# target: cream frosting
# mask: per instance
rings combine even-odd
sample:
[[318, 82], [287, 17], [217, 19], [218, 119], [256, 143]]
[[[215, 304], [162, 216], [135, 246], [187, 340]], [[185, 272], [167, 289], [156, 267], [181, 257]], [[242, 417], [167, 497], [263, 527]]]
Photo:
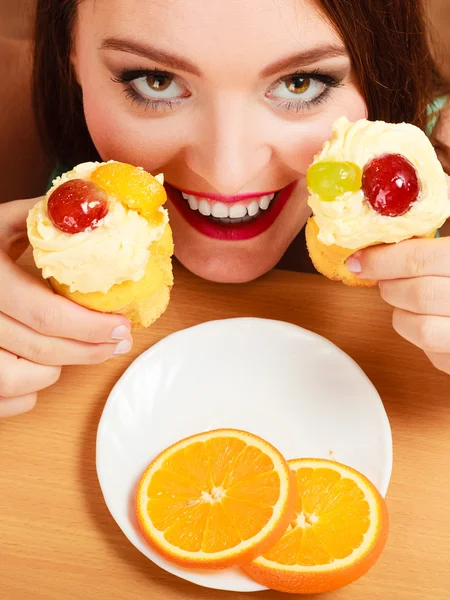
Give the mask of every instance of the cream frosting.
[[[101, 163], [84, 163], [54, 180], [53, 185], [45, 197], [30, 210], [27, 221], [28, 236], [33, 249], [34, 259], [44, 278], [52, 277], [59, 282], [68, 286], [71, 292], [77, 291], [82, 293], [97, 292], [105, 293], [115, 285], [128, 281], [139, 281], [144, 275], [151, 249], [151, 243], [161, 239], [168, 220], [167, 210], [163, 208], [159, 209], [165, 217], [161, 226], [150, 225], [146, 219], [133, 210], [129, 210], [113, 197], [109, 196], [109, 211], [98, 227], [88, 231], [74, 234], [65, 233], [54, 226], [48, 215], [47, 202], [53, 191], [64, 182], [77, 178], [89, 180], [92, 173]], [[157, 178], [161, 182], [162, 176]]]
[[410, 124], [390, 124], [380, 121], [373, 122], [363, 119], [351, 124], [346, 117], [341, 117], [333, 125], [331, 139], [326, 142], [321, 151], [315, 156], [313, 164], [322, 161], [349, 161], [358, 165], [362, 170], [371, 159], [387, 153], [396, 153], [404, 156], [416, 167], [421, 187], [418, 199], [404, 215], [393, 217], [385, 216], [376, 212], [365, 199], [363, 191], [344, 193], [332, 201], [322, 201], [319, 196], [311, 191], [307, 202], [312, 210], [319, 229], [318, 239], [326, 245], [336, 244], [344, 248], [355, 249], [378, 243], [395, 243], [415, 236], [424, 237], [441, 227], [450, 215], [450, 205], [446, 176], [430, 141], [420, 129]]

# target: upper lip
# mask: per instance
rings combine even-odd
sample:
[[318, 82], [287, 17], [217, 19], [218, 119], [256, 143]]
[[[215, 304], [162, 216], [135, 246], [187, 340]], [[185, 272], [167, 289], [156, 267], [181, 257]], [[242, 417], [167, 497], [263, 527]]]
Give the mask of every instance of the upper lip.
[[228, 196], [216, 193], [207, 193], [190, 190], [181, 189], [171, 185], [176, 189], [183, 194], [190, 195], [211, 200], [218, 202], [227, 203], [234, 203], [254, 198], [260, 197], [277, 193], [279, 190], [268, 191], [264, 192], [255, 192]]

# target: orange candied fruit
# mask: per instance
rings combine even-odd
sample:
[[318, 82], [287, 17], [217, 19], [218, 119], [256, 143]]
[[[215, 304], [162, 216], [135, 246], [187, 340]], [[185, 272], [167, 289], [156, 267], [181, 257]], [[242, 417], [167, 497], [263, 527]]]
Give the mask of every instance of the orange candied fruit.
[[157, 179], [140, 167], [135, 167], [129, 164], [118, 162], [109, 162], [97, 168], [91, 175], [91, 180], [102, 188], [109, 194], [114, 195], [127, 209], [134, 210], [148, 220], [159, 224], [163, 222], [163, 216], [158, 209], [163, 205], [167, 198], [165, 188]]

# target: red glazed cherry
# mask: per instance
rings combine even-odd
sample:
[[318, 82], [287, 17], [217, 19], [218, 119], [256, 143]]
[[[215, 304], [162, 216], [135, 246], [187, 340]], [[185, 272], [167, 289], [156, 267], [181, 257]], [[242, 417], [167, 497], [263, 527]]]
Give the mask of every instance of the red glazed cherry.
[[420, 188], [416, 171], [414, 167], [404, 156], [397, 154], [386, 154], [369, 161], [364, 170], [362, 180], [362, 189], [369, 204], [381, 215], [394, 217], [405, 214], [417, 199]]
[[108, 205], [106, 193], [98, 186], [92, 182], [79, 179], [74, 179], [66, 182], [59, 186], [51, 195], [48, 202], [48, 213], [51, 220], [56, 227], [65, 233], [74, 234], [95, 228], [99, 225], [99, 221], [107, 215], [108, 211]]

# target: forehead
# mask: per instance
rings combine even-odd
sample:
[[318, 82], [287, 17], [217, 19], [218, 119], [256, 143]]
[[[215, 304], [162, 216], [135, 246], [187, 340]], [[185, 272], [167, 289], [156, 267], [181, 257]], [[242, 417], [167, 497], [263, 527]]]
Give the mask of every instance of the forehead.
[[165, 50], [178, 54], [197, 62], [201, 59], [203, 65], [208, 64], [208, 56], [215, 60], [220, 56], [223, 64], [245, 60], [249, 64], [265, 64], [271, 60], [290, 52], [297, 52], [325, 42], [336, 43], [340, 39], [312, 2], [307, 0], [194, 0], [105, 0], [82, 0], [79, 8], [78, 37], [99, 40], [112, 37], [126, 38], [163, 46]]

